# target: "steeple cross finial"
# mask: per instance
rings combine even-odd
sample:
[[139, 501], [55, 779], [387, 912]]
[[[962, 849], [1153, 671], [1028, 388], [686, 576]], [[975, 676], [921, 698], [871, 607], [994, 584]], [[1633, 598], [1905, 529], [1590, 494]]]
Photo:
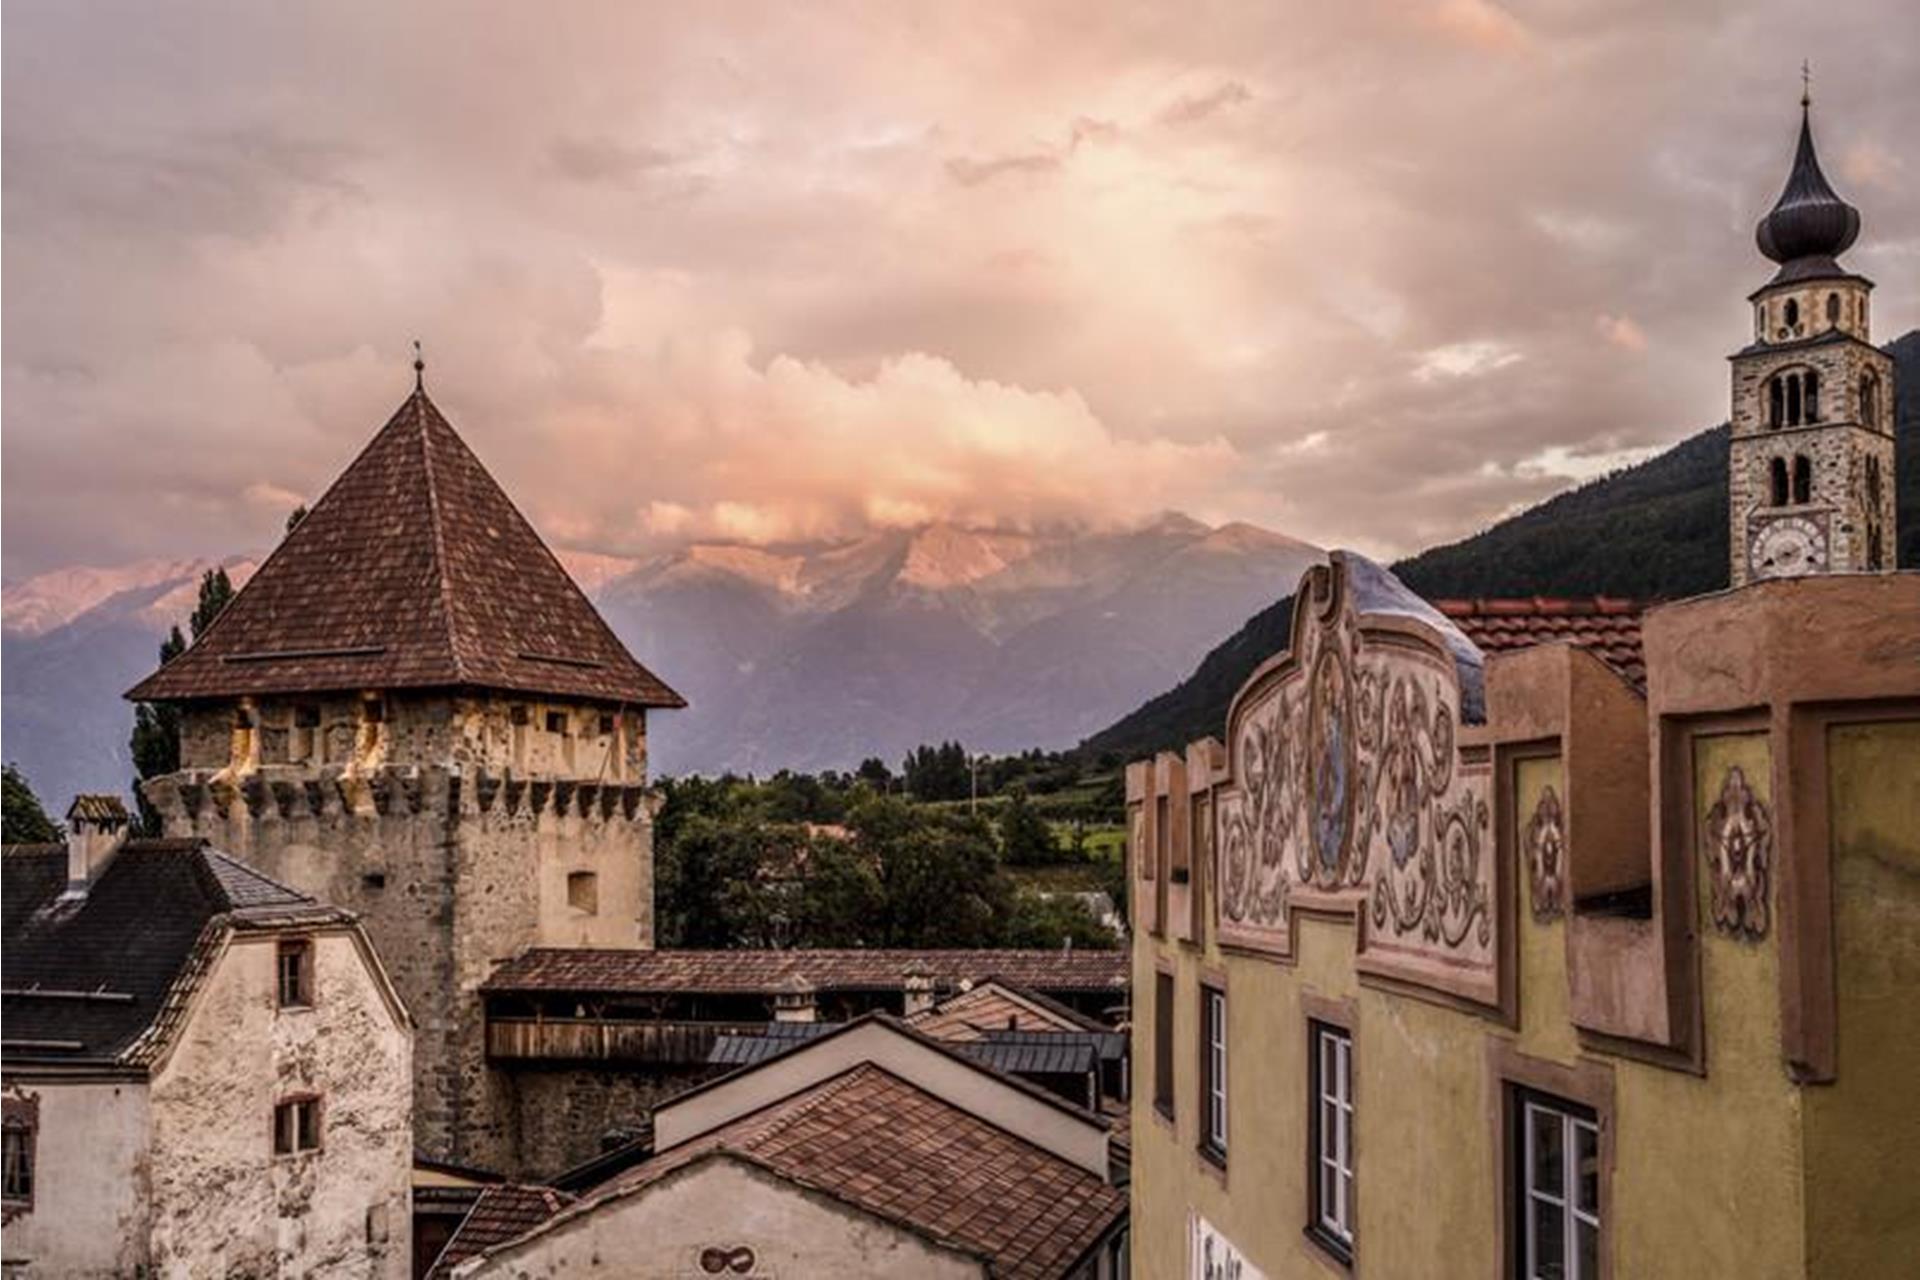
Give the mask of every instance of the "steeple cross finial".
[[413, 365], [416, 376], [416, 391], [424, 391], [424, 370], [425, 366], [420, 341], [416, 338], [413, 342], [415, 357]]
[[1810, 60], [1803, 59], [1802, 71], [1803, 89], [1802, 104], [1804, 110], [1810, 107], [1810, 93], [1811, 77]]

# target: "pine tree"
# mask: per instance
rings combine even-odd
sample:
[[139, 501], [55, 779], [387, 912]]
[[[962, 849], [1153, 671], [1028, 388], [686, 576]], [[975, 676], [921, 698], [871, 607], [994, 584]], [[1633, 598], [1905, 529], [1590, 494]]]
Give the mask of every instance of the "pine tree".
[[15, 765], [9, 763], [4, 766], [3, 792], [0, 796], [0, 840], [7, 844], [56, 842], [62, 838], [61, 829], [47, 814], [28, 782]]

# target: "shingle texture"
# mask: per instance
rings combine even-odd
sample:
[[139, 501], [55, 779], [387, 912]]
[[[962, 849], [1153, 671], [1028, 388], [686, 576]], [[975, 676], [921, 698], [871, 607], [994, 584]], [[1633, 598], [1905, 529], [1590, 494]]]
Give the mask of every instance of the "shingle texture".
[[480, 1252], [523, 1235], [574, 1202], [574, 1196], [549, 1186], [510, 1183], [486, 1187], [428, 1271], [429, 1280], [444, 1280], [458, 1264]]
[[730, 1152], [785, 1178], [987, 1260], [995, 1277], [1034, 1280], [1061, 1278], [1127, 1210], [1126, 1193], [1093, 1174], [869, 1064], [863, 1064], [788, 1099], [667, 1152], [609, 1182], [581, 1211], [608, 1197], [631, 1194], [713, 1152]]
[[365, 689], [473, 687], [657, 707], [681, 707], [685, 701], [633, 659], [514, 505], [425, 394], [416, 390], [190, 649], [130, 691], [130, 698], [152, 701]]
[[917, 967], [925, 970], [940, 989], [953, 990], [961, 980], [996, 976], [1042, 992], [1125, 992], [1130, 975], [1126, 951], [833, 949], [807, 950], [675, 951], [531, 949], [497, 968], [482, 989], [489, 992], [656, 993], [742, 994], [777, 992], [797, 978], [818, 990], [892, 991], [904, 989], [906, 973]]
[[352, 917], [272, 881], [196, 840], [130, 840], [114, 855], [81, 898], [67, 898], [67, 853], [62, 845], [8, 846], [3, 854], [4, 936], [0, 940], [1, 1005], [7, 1062], [135, 1065], [133, 1050], [154, 1027], [176, 1012], [201, 956], [201, 941], [216, 920], [235, 927], [344, 921]]
[[1644, 690], [1646, 673], [1641, 634], [1641, 618], [1645, 606], [1637, 602], [1603, 597], [1576, 599], [1534, 597], [1529, 599], [1436, 600], [1431, 603], [1487, 655], [1561, 641], [1592, 651], [1636, 687]]

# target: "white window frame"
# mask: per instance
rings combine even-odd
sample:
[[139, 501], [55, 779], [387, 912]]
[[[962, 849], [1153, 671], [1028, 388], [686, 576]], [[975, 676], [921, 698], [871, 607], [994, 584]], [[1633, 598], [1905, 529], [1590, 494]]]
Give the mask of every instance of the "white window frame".
[[1220, 987], [1202, 984], [1202, 1053], [1206, 1056], [1205, 1093], [1203, 1100], [1203, 1146], [1211, 1154], [1224, 1159], [1228, 1150], [1227, 1035], [1226, 993]]
[[1315, 1228], [1350, 1250], [1354, 1241], [1353, 1205], [1354, 1197], [1352, 1053], [1352, 1032], [1331, 1024], [1313, 1022], [1311, 1044], [1315, 1059], [1315, 1122], [1314, 1183]]
[[[1590, 1140], [1591, 1159], [1599, 1161], [1600, 1139], [1598, 1122], [1582, 1110], [1555, 1105], [1548, 1097], [1530, 1091], [1520, 1094], [1523, 1161], [1521, 1197], [1522, 1274], [1530, 1280], [1597, 1280], [1597, 1270], [1590, 1276], [1581, 1271], [1579, 1232], [1583, 1226], [1593, 1232], [1597, 1250], [1602, 1226], [1598, 1202], [1598, 1180], [1596, 1176], [1595, 1204], [1582, 1207], [1580, 1157], [1582, 1136]], [[1560, 1192], [1556, 1194], [1542, 1184], [1543, 1169], [1538, 1168], [1536, 1134], [1547, 1124], [1558, 1130], [1560, 1145]], [[1557, 1213], [1561, 1223], [1561, 1256], [1557, 1259], [1539, 1257], [1536, 1205]], [[1558, 1263], [1559, 1271], [1540, 1269]]]

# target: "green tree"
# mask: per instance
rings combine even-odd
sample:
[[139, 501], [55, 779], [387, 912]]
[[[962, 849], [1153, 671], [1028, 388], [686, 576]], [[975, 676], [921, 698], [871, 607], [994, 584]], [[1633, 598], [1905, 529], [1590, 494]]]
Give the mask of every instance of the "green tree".
[[1070, 895], [1044, 894], [1028, 890], [1019, 893], [1014, 900], [1001, 945], [1009, 947], [1055, 949], [1067, 946], [1094, 949], [1110, 949], [1118, 946], [1119, 938], [1097, 919], [1080, 900]]
[[1000, 810], [999, 833], [1002, 855], [1007, 865], [1020, 866], [1048, 865], [1059, 861], [1059, 850], [1051, 826], [1030, 801], [1024, 786], [1016, 785], [1009, 790]]
[[0, 840], [7, 844], [56, 842], [62, 838], [61, 829], [47, 814], [27, 780], [13, 763], [4, 765], [3, 791], [0, 795]]
[[877, 945], [927, 948], [996, 946], [1011, 905], [1011, 885], [999, 863], [993, 835], [984, 822], [966, 815], [939, 813], [916, 808], [895, 797], [869, 799], [849, 816], [855, 852], [876, 867], [884, 902]]
[[285, 534], [291, 534], [298, 525], [304, 520], [308, 513], [308, 507], [303, 503], [297, 505], [290, 513], [286, 521]]
[[816, 838], [810, 846], [808, 864], [799, 899], [799, 945], [810, 947], [855, 947], [873, 944], [877, 922], [884, 920], [886, 911], [884, 892], [877, 869], [850, 841], [834, 838]]
[[[180, 767], [179, 750], [180, 715], [178, 706], [165, 703], [138, 703], [135, 708], [135, 722], [130, 739], [130, 752], [136, 771], [134, 791], [138, 812], [138, 833], [154, 837], [161, 834], [161, 819], [148, 803], [139, 785], [144, 780], [176, 771]], [[224, 567], [206, 571], [199, 585], [197, 602], [189, 620], [191, 635], [197, 641], [234, 596], [234, 589]], [[173, 626], [158, 650], [162, 667], [184, 653], [188, 645], [178, 626]]]

